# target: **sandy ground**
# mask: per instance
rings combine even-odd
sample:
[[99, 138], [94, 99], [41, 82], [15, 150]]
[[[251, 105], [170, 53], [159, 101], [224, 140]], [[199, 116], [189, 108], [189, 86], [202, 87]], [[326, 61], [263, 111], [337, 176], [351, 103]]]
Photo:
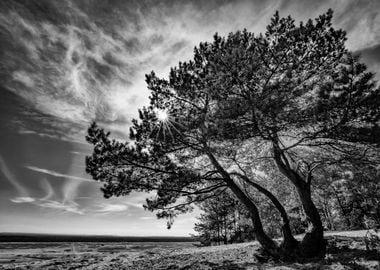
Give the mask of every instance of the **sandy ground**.
[[188, 243], [165, 244], [153, 243], [149, 244], [111, 243], [77, 243], [73, 244], [67, 243], [0, 243], [0, 269], [128, 269], [132, 270], [147, 269], [192, 269], [196, 270], [211, 269], [330, 269], [338, 270], [349, 269], [363, 269], [380, 270], [380, 253], [366, 251], [363, 239], [365, 232], [361, 232], [346, 232], [331, 234], [326, 234], [330, 244], [330, 249], [324, 260], [314, 261], [303, 263], [263, 262], [256, 257], [258, 246], [256, 242], [229, 245], [225, 246], [201, 247], [193, 247]]

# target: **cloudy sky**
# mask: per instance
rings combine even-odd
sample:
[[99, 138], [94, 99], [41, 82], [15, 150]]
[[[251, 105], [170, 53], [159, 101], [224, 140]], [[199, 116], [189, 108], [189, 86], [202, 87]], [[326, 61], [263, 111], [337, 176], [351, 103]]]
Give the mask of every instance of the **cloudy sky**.
[[0, 223], [0, 232], [23, 232], [134, 235], [187, 235], [191, 233], [197, 212], [185, 215], [178, 219], [169, 232], [163, 220], [156, 220], [154, 214], [143, 210], [142, 205], [148, 194], [138, 194], [116, 199], [104, 199], [99, 189], [99, 185], [84, 172], [84, 157], [91, 152], [91, 147], [85, 143], [84, 136], [89, 123], [94, 120], [112, 132], [114, 137], [120, 139], [126, 138], [131, 119], [136, 116], [137, 108], [147, 104], [148, 91], [145, 86], [144, 75], [152, 70], [163, 77], [167, 75], [170, 67], [191, 57], [193, 48], [201, 41], [211, 40], [215, 32], [222, 34], [245, 28], [256, 33], [262, 32], [276, 9], [284, 16], [292, 15], [297, 21], [315, 17], [331, 8], [335, 11], [334, 26], [345, 29], [348, 35], [347, 47], [361, 54], [363, 59], [374, 72], [380, 69], [380, 1], [352, 0], [310, 1], [302, 0], [265, 1], [261, 0], [243, 1], [178, 1], [81, 0], [75, 1], [53, 0], [0, 0]]

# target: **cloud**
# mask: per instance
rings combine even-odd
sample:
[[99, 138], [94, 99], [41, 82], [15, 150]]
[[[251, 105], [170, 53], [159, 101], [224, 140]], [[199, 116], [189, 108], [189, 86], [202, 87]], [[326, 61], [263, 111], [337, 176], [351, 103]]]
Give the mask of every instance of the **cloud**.
[[43, 178], [40, 183], [41, 183], [41, 187], [42, 187], [46, 194], [45, 195], [41, 200], [45, 201], [48, 200], [55, 195], [55, 193], [49, 181], [45, 178]]
[[[55, 195], [53, 188], [47, 180], [43, 178], [41, 182], [41, 185], [45, 192], [46, 193], [44, 197], [39, 199], [34, 197], [30, 197], [28, 190], [22, 185], [21, 185], [10, 171], [6, 165], [2, 157], [0, 155], [0, 168], [2, 172], [13, 186], [15, 187], [19, 194], [19, 196], [10, 199], [11, 202], [16, 203], [30, 203], [41, 207], [48, 208], [56, 209], [79, 214], [83, 214], [83, 211], [79, 210], [78, 204], [73, 201], [68, 201], [60, 202], [49, 199]], [[29, 169], [40, 172], [49, 174], [58, 177], [68, 177], [65, 175], [61, 174], [31, 166], [27, 166]], [[85, 179], [79, 179], [79, 177], [74, 177], [74, 179], [83, 181]], [[86, 179], [86, 181], [91, 181], [89, 180]]]
[[84, 214], [84, 211], [79, 209], [79, 205], [77, 203], [73, 202], [69, 203], [65, 203], [52, 200], [39, 200], [41, 201], [32, 202], [36, 205], [44, 208], [48, 208], [53, 209], [60, 210], [73, 213], [80, 214], [80, 215]]
[[9, 200], [13, 202], [14, 203], [30, 203], [37, 206], [44, 208], [48, 208], [57, 210], [61, 210], [67, 212], [79, 214], [81, 215], [84, 214], [84, 211], [79, 209], [79, 205], [77, 203], [73, 202], [68, 203], [52, 200], [46, 199], [46, 197], [40, 199], [29, 197], [16, 197]]
[[[8, 70], [6, 85], [8, 89], [30, 102], [43, 113], [79, 124], [84, 128], [93, 118], [102, 123], [119, 137], [125, 138], [131, 118], [137, 116], [137, 109], [148, 102], [148, 92], [146, 88], [144, 74], [154, 70], [161, 76], [167, 75], [170, 66], [181, 60], [187, 60], [192, 54], [193, 48], [199, 41], [211, 39], [213, 33], [217, 31], [225, 32], [252, 25], [245, 18], [263, 15], [263, 11], [257, 12], [255, 7], [244, 2], [238, 2], [233, 4], [211, 5], [204, 11], [194, 3], [156, 6], [146, 9], [140, 4], [131, 4], [127, 2], [116, 2], [114, 9], [119, 16], [111, 18], [95, 5], [79, 4], [72, 1], [68, 1], [58, 8], [54, 3], [46, 3], [54, 14], [58, 14], [56, 20], [40, 12], [31, 4], [19, 5], [10, 12], [0, 12], [0, 20], [6, 30], [5, 47], [9, 49], [9, 56], [5, 56], [3, 70]], [[238, 18], [233, 14], [241, 14]]]
[[84, 181], [88, 182], [95, 183], [95, 181], [87, 178], [79, 177], [77, 176], [64, 174], [50, 170], [36, 167], [34, 166], [24, 166], [30, 170], [53, 176], [56, 177], [66, 178], [75, 180]]
[[[128, 105], [127, 100], [114, 98], [124, 92], [137, 68], [127, 62], [120, 55], [125, 52], [124, 39], [115, 38], [112, 31], [108, 32], [99, 27], [84, 14], [79, 12], [75, 5], [71, 5], [62, 10], [65, 14], [77, 19], [79, 23], [60, 24], [53, 22], [42, 21], [34, 17], [33, 8], [27, 7], [23, 10], [19, 8], [12, 12], [0, 14], [0, 19], [8, 32], [6, 38], [9, 48], [16, 46], [18, 50], [12, 55], [13, 61], [4, 61], [3, 65], [15, 65], [6, 67], [9, 71], [7, 83], [7, 88], [32, 103], [44, 113], [74, 122], [85, 124], [94, 118], [110, 120], [128, 115], [128, 110], [124, 107], [121, 113], [120, 104]], [[112, 110], [114, 104], [117, 111], [117, 116]], [[21, 56], [16, 53], [24, 52]], [[24, 15], [30, 12], [29, 16]], [[89, 21], [85, 24], [80, 23]]]
[[30, 198], [28, 190], [21, 184], [11, 172], [7, 166], [4, 160], [0, 154], [0, 170], [4, 175], [11, 185], [15, 188], [18, 193], [18, 198]]
[[10, 199], [12, 202], [17, 203], [30, 203], [35, 201], [35, 199], [31, 197], [17, 197]]
[[62, 192], [63, 197], [62, 202], [54, 202], [52, 203], [49, 199], [55, 194], [50, 184], [46, 179], [42, 182], [43, 188], [46, 192], [46, 196], [40, 200], [44, 201], [48, 201], [46, 202], [36, 204], [43, 207], [57, 208], [61, 208], [64, 210], [71, 212], [82, 212], [77, 209], [77, 204], [75, 200], [78, 194], [81, 184], [85, 182], [90, 182], [95, 184], [99, 184], [93, 180], [69, 174], [64, 174], [54, 171], [33, 166], [24, 166], [33, 171], [34, 171], [48, 175], [61, 178], [65, 178], [67, 180], [63, 183]]
[[373, 72], [377, 72], [375, 74], [375, 79], [380, 82], [380, 72], [378, 72], [380, 69], [380, 43], [377, 45], [372, 47], [357, 51], [356, 53], [360, 55], [362, 60], [367, 64], [369, 71]]
[[[192, 1], [170, 3], [162, 2], [147, 5], [143, 2], [119, 1], [111, 4], [107, 1], [95, 1], [95, 5], [87, 2], [65, 1], [59, 5], [54, 2], [43, 2], [49, 9], [49, 14], [41, 14], [40, 10], [34, 3], [10, 4], [0, 14], [0, 24], [5, 29], [1, 32], [4, 48], [8, 52], [0, 64], [3, 70], [7, 70], [5, 84], [8, 89], [31, 103], [43, 113], [78, 124], [84, 130], [92, 120], [96, 120], [108, 129], [117, 137], [126, 138], [131, 118], [137, 116], [137, 108], [147, 104], [149, 94], [144, 81], [144, 75], [154, 69], [159, 76], [167, 76], [169, 67], [190, 58], [193, 52], [193, 47], [201, 41], [211, 40], [215, 31], [225, 36], [229, 32], [245, 28], [256, 33], [262, 32], [276, 9], [284, 16], [290, 14], [298, 20], [304, 20], [318, 15], [331, 7], [336, 11], [335, 24], [347, 30], [349, 48], [356, 50], [379, 44], [380, 22], [379, 10], [380, 6], [378, 1], [292, 1], [208, 1], [204, 3]], [[61, 134], [73, 133], [79, 135], [75, 131], [62, 129]], [[114, 16], [108, 16], [110, 10]]]
[[70, 151], [70, 153], [75, 155], [86, 156], [90, 154], [88, 153], [81, 152], [75, 151]]
[[380, 1], [359, 1], [351, 0], [349, 1], [336, 1], [332, 7], [335, 11], [335, 21], [337, 25], [347, 31], [347, 44], [350, 50], [361, 50], [366, 48], [375, 46], [380, 43]]
[[142, 209], [143, 209], [143, 205], [146, 204], [146, 198], [153, 196], [153, 198], [156, 194], [156, 191], [152, 191], [150, 192], [132, 192], [129, 196], [125, 198], [125, 204], [133, 208]]
[[[22, 127], [18, 127], [21, 129], [17, 133], [24, 135], [35, 135], [40, 137], [47, 138], [74, 143], [89, 146], [89, 144], [84, 140], [84, 136], [82, 133], [80, 137], [83, 140], [79, 140], [77, 135], [79, 134], [73, 130], [71, 134], [54, 134], [46, 133], [50, 131], [48, 130], [45, 132], [38, 132], [36, 131], [23, 129]], [[63, 128], [67, 130], [68, 127]]]
[[156, 219], [156, 217], [148, 216], [143, 216], [145, 217], [140, 217], [140, 219], [145, 220], [151, 220]]
[[56, 195], [50, 183], [44, 178], [41, 181], [41, 186], [45, 192], [45, 196], [41, 198], [37, 198], [28, 196], [21, 196], [9, 199], [14, 203], [29, 203], [43, 208], [47, 208], [69, 212], [79, 214], [84, 214], [84, 211], [79, 209], [79, 204], [72, 200], [68, 201], [68, 200], [60, 202], [56, 200], [51, 200], [52, 197]]
[[122, 212], [127, 210], [128, 208], [128, 206], [123, 204], [103, 204], [102, 203], [96, 211], [96, 212], [103, 213], [118, 212]]

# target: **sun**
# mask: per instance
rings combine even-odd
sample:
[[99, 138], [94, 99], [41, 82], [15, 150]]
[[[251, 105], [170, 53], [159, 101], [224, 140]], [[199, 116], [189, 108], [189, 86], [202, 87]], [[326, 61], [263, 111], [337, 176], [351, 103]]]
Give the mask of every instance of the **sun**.
[[164, 122], [168, 121], [169, 116], [167, 111], [163, 110], [157, 110], [156, 113], [157, 119], [162, 122]]
[[180, 133], [177, 128], [182, 125], [176, 121], [176, 118], [171, 115], [168, 109], [161, 109], [155, 108], [154, 111], [157, 120], [155, 129], [151, 131], [156, 134], [156, 139], [165, 139], [172, 138], [173, 141], [174, 139], [175, 135]]

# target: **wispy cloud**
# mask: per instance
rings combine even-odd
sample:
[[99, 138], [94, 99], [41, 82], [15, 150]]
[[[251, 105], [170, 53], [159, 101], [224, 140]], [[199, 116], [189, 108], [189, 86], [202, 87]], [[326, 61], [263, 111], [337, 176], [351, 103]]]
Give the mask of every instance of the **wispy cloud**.
[[71, 154], [83, 156], [89, 155], [89, 153], [80, 152], [76, 151], [70, 151]]
[[84, 215], [84, 211], [79, 209], [79, 205], [78, 204], [74, 202], [68, 203], [61, 202], [53, 200], [44, 199], [44, 198], [39, 199], [30, 197], [16, 197], [9, 200], [13, 202], [14, 203], [30, 203], [37, 206], [44, 208], [46, 208], [63, 211], [65, 212], [69, 212], [82, 215], [83, 213]]
[[126, 211], [128, 208], [128, 206], [123, 204], [101, 204], [95, 211], [100, 213], [104, 213], [121, 212]]
[[47, 175], [61, 178], [65, 178], [66, 180], [63, 184], [61, 191], [63, 196], [62, 202], [51, 200], [51, 197], [55, 194], [50, 184], [46, 179], [42, 182], [42, 186], [46, 193], [46, 196], [35, 202], [36, 205], [47, 208], [52, 208], [59, 209], [74, 213], [83, 214], [83, 210], [79, 210], [79, 205], [75, 201], [78, 194], [79, 188], [83, 182], [90, 182], [96, 184], [96, 182], [90, 179], [72, 175], [60, 173], [55, 171], [36, 167], [34, 166], [24, 166], [31, 170]]
[[55, 193], [49, 181], [45, 178], [43, 178], [40, 183], [42, 188], [45, 192], [45, 196], [40, 199], [44, 201], [51, 199], [55, 194]]
[[30, 170], [53, 176], [55, 177], [66, 178], [75, 180], [84, 181], [88, 182], [95, 183], [95, 181], [88, 178], [85, 178], [72, 175], [64, 174], [51, 170], [41, 168], [33, 166], [24, 166]]
[[[44, 178], [40, 181], [42, 189], [45, 191], [45, 196], [41, 198], [34, 197], [28, 196], [21, 196], [15, 197], [10, 199], [11, 202], [16, 203], [29, 203], [43, 208], [47, 208], [57, 210], [79, 214], [83, 214], [85, 211], [81, 210], [79, 204], [72, 200], [69, 201], [65, 200], [61, 202], [56, 200], [50, 199], [56, 195], [49, 181]], [[1, 158], [0, 161], [1, 163]]]
[[14, 197], [16, 198], [12, 198], [9, 200], [15, 203], [30, 203], [35, 201], [35, 199], [31, 197]]
[[18, 193], [18, 197], [13, 200], [17, 201], [28, 200], [28, 198], [30, 199], [29, 193], [26, 187], [23, 186], [16, 178], [11, 171], [10, 171], [1, 155], [0, 156], [0, 169], [1, 171], [9, 182], [16, 190]]
[[21, 128], [18, 132], [19, 134], [26, 135], [35, 135], [40, 137], [52, 139], [74, 143], [80, 144], [88, 146], [90, 145], [84, 141], [84, 136], [81, 141], [80, 138], [74, 138], [75, 136], [73, 135], [78, 135], [78, 133], [68, 134], [50, 134], [46, 132], [38, 132], [31, 130], [26, 130]]
[[69, 203], [65, 203], [57, 201], [51, 200], [39, 200], [32, 203], [34, 204], [44, 208], [48, 208], [58, 210], [74, 213], [78, 214], [82, 214], [84, 213], [82, 209], [81, 211], [78, 204], [74, 202]]
[[146, 9], [143, 2], [120, 1], [112, 4], [113, 18], [102, 8], [110, 3], [102, 1], [92, 5], [86, 2], [64, 1], [59, 6], [54, 2], [44, 2], [52, 14], [42, 14], [31, 5], [12, 5], [0, 13], [0, 24], [4, 28], [3, 35], [4, 46], [9, 52], [0, 65], [8, 72], [5, 84], [8, 89], [32, 103], [44, 113], [79, 124], [83, 128], [94, 119], [113, 131], [117, 136], [125, 138], [131, 118], [137, 115], [137, 109], [148, 102], [148, 93], [144, 80], [144, 74], [154, 70], [161, 76], [166, 76], [170, 66], [191, 57], [195, 45], [202, 41], [210, 40], [216, 31], [224, 35], [229, 32], [245, 28], [256, 33], [264, 31], [270, 17], [277, 8], [284, 16], [291, 14], [298, 20], [304, 20], [317, 15], [331, 7], [336, 10], [335, 23], [348, 31], [348, 43], [351, 49], [357, 50], [380, 44], [380, 6], [379, 1], [307, 1], [303, 0], [289, 1], [251, 1], [242, 0], [233, 2], [223, 1], [208, 1], [202, 4], [197, 1], [151, 4]]
[[150, 216], [142, 216], [144, 217], [140, 217], [139, 219], [146, 220], [151, 220], [156, 219], [156, 217]]
[[11, 198], [10, 201], [17, 204], [22, 203], [29, 203], [40, 207], [45, 208], [63, 211], [65, 212], [69, 212], [82, 215], [83, 213], [84, 215], [84, 210], [81, 210], [78, 203], [72, 201], [70, 202], [61, 202], [54, 200], [46, 199], [50, 197], [49, 194], [43, 198], [23, 197], [19, 197]]

